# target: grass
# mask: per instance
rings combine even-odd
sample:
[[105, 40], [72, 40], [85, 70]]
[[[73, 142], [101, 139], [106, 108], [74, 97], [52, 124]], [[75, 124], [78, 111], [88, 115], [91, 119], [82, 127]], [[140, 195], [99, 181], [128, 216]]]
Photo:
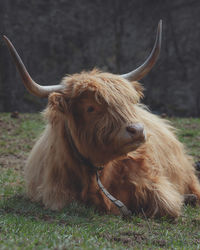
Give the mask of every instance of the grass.
[[[92, 208], [88, 208], [76, 203], [71, 204], [60, 212], [53, 212], [45, 208], [39, 203], [32, 203], [26, 196], [23, 175], [23, 167], [28, 154], [36, 138], [42, 131], [44, 127], [44, 123], [39, 114], [20, 114], [19, 119], [14, 119], [8, 114], [0, 114], [0, 169], [1, 173], [0, 178], [0, 249], [134, 249], [200, 249], [200, 207], [193, 208], [189, 206], [184, 206], [182, 216], [176, 221], [170, 221], [164, 218], [158, 220], [152, 219], [146, 219], [141, 216], [134, 216], [128, 221], [116, 216], [99, 214]], [[187, 119], [173, 118], [172, 122], [179, 130], [178, 134], [181, 141], [187, 145], [189, 152], [196, 160], [200, 160], [199, 156], [200, 140], [200, 119]]]
[[176, 118], [171, 119], [171, 120], [175, 127], [179, 129], [178, 132], [179, 137], [180, 141], [184, 143], [187, 147], [188, 148], [188, 152], [193, 156], [196, 161], [199, 160], [200, 160], [200, 119], [192, 118], [184, 119]]

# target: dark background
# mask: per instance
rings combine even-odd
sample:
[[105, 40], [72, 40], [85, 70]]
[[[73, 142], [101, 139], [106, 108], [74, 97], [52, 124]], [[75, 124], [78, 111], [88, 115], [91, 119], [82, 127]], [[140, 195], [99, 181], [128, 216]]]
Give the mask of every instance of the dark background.
[[[0, 33], [8, 36], [15, 45], [30, 73], [34, 80], [41, 84], [58, 84], [64, 75], [91, 69], [95, 67], [114, 73], [127, 73], [142, 64], [151, 51], [155, 38], [158, 21], [163, 19], [163, 31], [162, 50], [159, 60], [152, 71], [141, 81], [146, 89], [144, 102], [155, 112], [181, 116], [200, 116], [200, 82], [199, 78], [200, 70], [200, 0], [194, 0], [84, 0], [4, 0], [0, 0]], [[12, 111], [29, 112], [42, 110], [47, 101], [30, 95], [25, 89], [17, 72], [2, 38], [0, 44], [0, 111]]]

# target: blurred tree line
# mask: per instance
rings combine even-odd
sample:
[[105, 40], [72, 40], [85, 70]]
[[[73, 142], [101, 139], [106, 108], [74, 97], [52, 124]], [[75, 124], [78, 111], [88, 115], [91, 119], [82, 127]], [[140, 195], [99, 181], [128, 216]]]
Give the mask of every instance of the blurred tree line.
[[[0, 33], [8, 36], [16, 47], [33, 79], [41, 84], [58, 84], [64, 75], [91, 69], [97, 67], [104, 71], [115, 73], [126, 73], [142, 64], [151, 51], [155, 38], [158, 21], [163, 18], [163, 32], [162, 51], [158, 62], [150, 73], [141, 81], [146, 90], [144, 102], [154, 111], [160, 113], [164, 112], [169, 115], [190, 116], [200, 116], [200, 82], [199, 78], [200, 66], [200, 0], [176, 0], [172, 1], [162, 0], [67, 0], [0, 0]], [[25, 89], [17, 72], [2, 38], [0, 44], [0, 111], [12, 111], [16, 110], [26, 112], [40, 110], [44, 107], [46, 100], [31, 96]]]

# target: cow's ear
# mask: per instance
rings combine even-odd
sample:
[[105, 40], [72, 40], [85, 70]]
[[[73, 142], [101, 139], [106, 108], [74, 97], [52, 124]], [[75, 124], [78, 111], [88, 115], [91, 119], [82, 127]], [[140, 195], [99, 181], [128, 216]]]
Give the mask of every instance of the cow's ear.
[[131, 83], [131, 84], [137, 92], [139, 99], [139, 100], [143, 98], [144, 97], [144, 93], [142, 92], [144, 92], [144, 88], [140, 83], [136, 81], [129, 82]]
[[64, 95], [65, 94], [59, 93], [54, 92], [50, 94], [48, 98], [48, 104], [51, 108], [51, 109], [59, 111], [63, 113], [66, 113], [67, 109], [67, 104], [66, 99]]

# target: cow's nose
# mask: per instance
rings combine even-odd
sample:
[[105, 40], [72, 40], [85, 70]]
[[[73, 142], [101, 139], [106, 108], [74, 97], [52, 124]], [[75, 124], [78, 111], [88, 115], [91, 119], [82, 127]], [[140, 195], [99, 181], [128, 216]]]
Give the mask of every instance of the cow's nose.
[[136, 123], [134, 124], [130, 124], [130, 125], [126, 127], [126, 130], [133, 136], [137, 138], [143, 137], [143, 138], [145, 137], [144, 130], [144, 126], [140, 123]]

